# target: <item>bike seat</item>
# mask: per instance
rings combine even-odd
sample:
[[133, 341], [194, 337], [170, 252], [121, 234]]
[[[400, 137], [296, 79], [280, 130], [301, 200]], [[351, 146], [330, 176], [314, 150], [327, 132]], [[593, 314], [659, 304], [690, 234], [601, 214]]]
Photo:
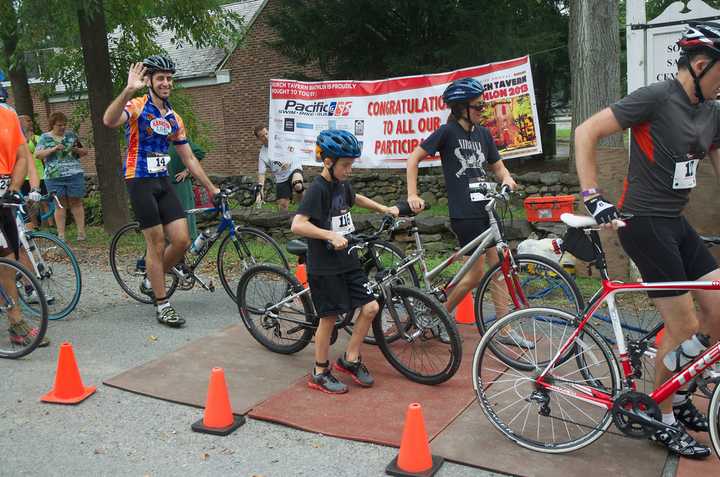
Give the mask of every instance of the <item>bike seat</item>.
[[597, 223], [593, 217], [589, 216], [583, 216], [567, 213], [563, 213], [560, 217], [561, 221], [570, 227], [575, 228], [586, 228], [590, 227], [597, 226]]
[[307, 243], [303, 240], [298, 239], [294, 239], [289, 241], [286, 246], [288, 252], [293, 255], [299, 256], [303, 256], [307, 254], [307, 247], [308, 249]]

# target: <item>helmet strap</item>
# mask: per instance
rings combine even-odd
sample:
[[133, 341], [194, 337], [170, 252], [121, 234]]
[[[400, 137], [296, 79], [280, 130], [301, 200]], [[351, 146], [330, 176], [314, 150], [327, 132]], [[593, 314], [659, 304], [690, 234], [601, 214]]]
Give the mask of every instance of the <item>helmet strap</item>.
[[690, 64], [688, 69], [694, 81], [695, 89], [695, 93], [700, 103], [704, 103], [705, 99], [700, 86], [700, 80], [715, 64], [718, 61], [717, 58], [712, 58], [705, 68], [701, 71], [699, 75], [696, 74], [691, 64]]

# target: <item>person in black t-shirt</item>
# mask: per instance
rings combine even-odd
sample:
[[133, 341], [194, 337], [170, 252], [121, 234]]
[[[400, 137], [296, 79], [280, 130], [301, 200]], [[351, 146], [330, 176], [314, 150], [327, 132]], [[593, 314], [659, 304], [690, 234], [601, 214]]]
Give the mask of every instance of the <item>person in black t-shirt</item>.
[[338, 315], [360, 307], [360, 313], [356, 320], [351, 338], [344, 356], [339, 358], [334, 366], [337, 371], [351, 375], [354, 382], [364, 387], [371, 387], [375, 381], [361, 360], [360, 349], [364, 337], [379, 310], [379, 306], [368, 286], [368, 277], [363, 271], [357, 258], [347, 253], [348, 240], [344, 236], [353, 232], [354, 227], [350, 210], [354, 204], [382, 213], [396, 216], [400, 213], [396, 207], [387, 207], [354, 192], [348, 180], [354, 159], [361, 156], [361, 148], [355, 136], [344, 130], [324, 130], [317, 137], [316, 154], [317, 160], [324, 162], [321, 175], [316, 177], [303, 197], [291, 226], [292, 232], [308, 238], [308, 252], [307, 261], [308, 281], [314, 306], [320, 320], [315, 336], [315, 366], [308, 383], [309, 387], [333, 394], [347, 393], [347, 386], [332, 376], [328, 357], [331, 335]]
[[[451, 227], [462, 247], [469, 243], [489, 227], [489, 217], [483, 202], [475, 202], [471, 199], [470, 186], [471, 181], [483, 180], [487, 173], [486, 168], [493, 172], [498, 181], [514, 189], [516, 184], [501, 159], [489, 130], [479, 124], [482, 118], [483, 102], [483, 85], [473, 78], [465, 78], [452, 82], [443, 93], [443, 99], [452, 112], [447, 123], [438, 129], [413, 151], [407, 162], [407, 180], [408, 202], [414, 213], [424, 209], [424, 201], [419, 196], [417, 187], [418, 165], [423, 158], [440, 153], [447, 194]], [[484, 274], [484, 261], [482, 257], [449, 294], [445, 305], [448, 312], [452, 311], [471, 289], [477, 287]], [[517, 333], [506, 330], [514, 336], [501, 337], [510, 345], [520, 344], [531, 348], [531, 343]], [[492, 250], [484, 254], [491, 266], [498, 261], [498, 255]]]

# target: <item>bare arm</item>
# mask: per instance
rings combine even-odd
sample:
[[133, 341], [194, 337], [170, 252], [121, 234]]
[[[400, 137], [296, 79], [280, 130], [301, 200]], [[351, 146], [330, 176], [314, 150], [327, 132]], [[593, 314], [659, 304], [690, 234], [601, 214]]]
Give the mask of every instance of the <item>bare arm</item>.
[[418, 212], [424, 209], [424, 201], [419, 197], [417, 187], [417, 181], [419, 165], [420, 160], [429, 154], [421, 147], [417, 146], [410, 156], [407, 161], [407, 169], [406, 173], [407, 179], [408, 202], [412, 211]]
[[103, 122], [105, 126], [112, 128], [116, 128], [125, 123], [128, 119], [128, 115], [124, 110], [125, 105], [134, 95], [137, 91], [146, 86], [145, 79], [146, 68], [140, 63], [136, 63], [129, 69], [127, 86], [112, 102], [106, 110], [103, 116]]
[[219, 190], [207, 176], [204, 170], [197, 159], [193, 154], [189, 144], [185, 143], [186, 144], [176, 145], [175, 148], [180, 158], [185, 166], [195, 178], [199, 180], [201, 183], [213, 196], [219, 192]]
[[35, 156], [45, 162], [48, 156], [63, 149], [63, 147], [61, 144], [57, 144], [57, 145], [51, 148], [40, 149], [36, 149]]
[[341, 235], [331, 231], [320, 228], [312, 224], [309, 217], [301, 214], [296, 214], [293, 219], [291, 226], [291, 231], [295, 234], [304, 237], [321, 240], [325, 240], [331, 242], [333, 246], [337, 251], [347, 247], [347, 240]]
[[[11, 179], [10, 190], [17, 192], [21, 189], [22, 185], [27, 174], [28, 163], [30, 162], [31, 154], [26, 143], [19, 146], [16, 155], [16, 162], [12, 172]], [[35, 179], [37, 179], [37, 174], [35, 171]]]
[[390, 214], [396, 217], [399, 213], [397, 206], [389, 207], [385, 206], [364, 196], [360, 194], [356, 194], [355, 199], [355, 203], [359, 206], [363, 208], [371, 210], [384, 214]]
[[493, 173], [497, 179], [501, 184], [508, 185], [513, 191], [517, 186], [509, 171], [504, 164], [502, 160], [500, 160], [488, 166]]
[[582, 190], [598, 187], [597, 176], [597, 167], [596, 148], [599, 141], [604, 138], [623, 130], [612, 112], [610, 108], [605, 108], [589, 118], [576, 128], [574, 137], [575, 141], [575, 155], [577, 172]]
[[35, 161], [32, 154], [26, 144], [25, 147], [27, 150], [27, 174], [29, 181], [31, 189], [35, 189], [39, 190], [40, 186], [40, 179], [37, 170], [36, 166]]

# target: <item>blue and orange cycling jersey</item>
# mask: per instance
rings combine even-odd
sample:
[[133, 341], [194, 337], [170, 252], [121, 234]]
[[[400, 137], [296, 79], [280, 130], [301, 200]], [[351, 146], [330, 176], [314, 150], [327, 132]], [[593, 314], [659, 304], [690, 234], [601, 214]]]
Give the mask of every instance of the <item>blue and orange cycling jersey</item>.
[[129, 100], [124, 109], [128, 114], [128, 120], [125, 125], [127, 148], [127, 156], [123, 166], [124, 175], [125, 179], [152, 177], [163, 177], [168, 175], [167, 169], [151, 173], [150, 168], [160, 169], [156, 162], [149, 166], [148, 157], [164, 157], [168, 155], [169, 141], [173, 141], [175, 145], [187, 144], [185, 128], [181, 117], [171, 109], [170, 104], [166, 102], [167, 113], [163, 116], [148, 95]]

